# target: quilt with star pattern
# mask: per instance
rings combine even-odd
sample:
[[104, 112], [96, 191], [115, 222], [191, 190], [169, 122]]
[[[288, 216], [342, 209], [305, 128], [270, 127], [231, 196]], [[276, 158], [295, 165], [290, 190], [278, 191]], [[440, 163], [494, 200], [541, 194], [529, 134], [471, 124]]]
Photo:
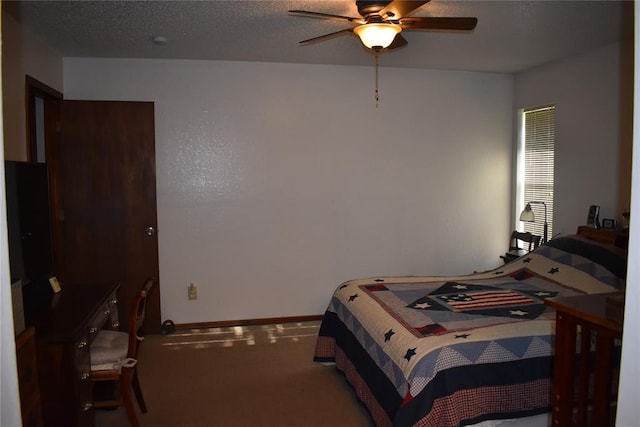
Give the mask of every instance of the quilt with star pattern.
[[342, 372], [368, 410], [377, 426], [426, 426], [443, 427], [475, 424], [481, 421], [523, 417], [549, 412], [551, 408], [551, 393], [555, 312], [543, 303], [545, 298], [622, 290], [625, 280], [584, 254], [567, 252], [563, 244], [543, 246], [516, 261], [489, 272], [457, 277], [389, 277], [353, 280], [343, 283], [336, 289], [324, 316], [317, 341], [314, 359], [319, 362], [335, 362], [337, 369]]

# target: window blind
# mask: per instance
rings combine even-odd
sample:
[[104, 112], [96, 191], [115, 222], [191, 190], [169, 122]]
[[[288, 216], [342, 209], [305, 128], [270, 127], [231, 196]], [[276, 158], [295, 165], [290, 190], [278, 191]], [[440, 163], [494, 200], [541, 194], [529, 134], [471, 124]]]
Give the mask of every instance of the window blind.
[[[524, 110], [523, 114], [524, 136], [524, 205], [534, 200], [546, 203], [548, 230], [548, 238], [550, 239], [552, 234], [554, 187], [554, 153], [555, 131], [555, 106]], [[538, 204], [531, 204], [535, 217], [535, 222], [524, 222], [524, 230], [543, 237], [543, 230], [545, 218], [545, 206]]]

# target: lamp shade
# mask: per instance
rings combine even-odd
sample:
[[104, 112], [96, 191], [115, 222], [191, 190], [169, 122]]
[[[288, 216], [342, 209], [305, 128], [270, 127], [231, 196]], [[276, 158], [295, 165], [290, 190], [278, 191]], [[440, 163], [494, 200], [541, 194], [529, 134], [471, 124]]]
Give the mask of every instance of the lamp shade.
[[534, 222], [535, 220], [535, 216], [530, 204], [528, 203], [523, 211], [521, 212], [520, 217], [520, 221], [529, 222]]
[[368, 24], [365, 24], [358, 26], [353, 30], [358, 36], [362, 42], [366, 47], [371, 49], [376, 48], [381, 48], [383, 49], [389, 46], [393, 41], [396, 35], [401, 31], [401, 27], [397, 25], [385, 23], [372, 23]]

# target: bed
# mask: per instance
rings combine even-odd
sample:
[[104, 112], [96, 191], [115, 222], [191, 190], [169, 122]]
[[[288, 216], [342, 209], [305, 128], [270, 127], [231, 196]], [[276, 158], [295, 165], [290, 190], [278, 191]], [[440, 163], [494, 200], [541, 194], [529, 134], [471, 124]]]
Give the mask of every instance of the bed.
[[555, 312], [543, 303], [545, 298], [573, 295], [624, 291], [626, 272], [626, 251], [589, 240], [579, 235], [558, 237], [521, 258], [490, 271], [455, 277], [384, 277], [353, 280], [343, 283], [335, 290], [322, 320], [314, 356], [314, 361], [335, 364], [369, 412], [376, 426], [435, 426], [497, 425], [503, 420], [526, 420], [531, 424], [547, 425], [547, 414], [551, 408], [551, 392]]

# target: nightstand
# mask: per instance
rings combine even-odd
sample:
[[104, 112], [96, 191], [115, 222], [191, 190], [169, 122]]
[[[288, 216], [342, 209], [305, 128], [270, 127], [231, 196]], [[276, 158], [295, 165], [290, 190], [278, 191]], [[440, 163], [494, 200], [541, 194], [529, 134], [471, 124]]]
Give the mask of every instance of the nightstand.
[[[556, 309], [556, 326], [552, 404], [552, 427], [575, 427], [592, 427], [615, 426], [615, 409], [611, 411], [611, 402], [615, 399], [612, 389], [618, 378], [619, 355], [615, 352], [615, 343], [622, 338], [622, 320], [619, 315], [619, 310], [608, 310], [607, 305], [611, 306], [610, 301], [619, 300], [621, 293], [569, 296], [546, 299], [544, 303]], [[579, 352], [576, 354], [578, 334], [580, 345]], [[595, 340], [595, 353], [593, 353], [592, 340]]]

